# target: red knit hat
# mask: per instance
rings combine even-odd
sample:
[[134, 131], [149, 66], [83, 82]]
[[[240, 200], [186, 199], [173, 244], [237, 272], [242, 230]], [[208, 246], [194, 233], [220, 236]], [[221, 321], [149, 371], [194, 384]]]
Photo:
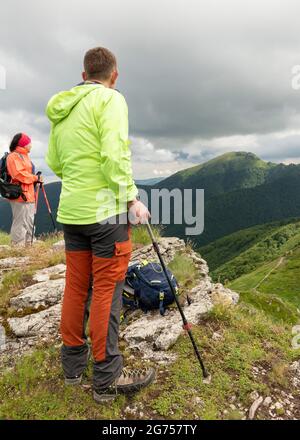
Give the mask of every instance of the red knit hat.
[[31, 143], [31, 138], [25, 134], [23, 132], [22, 135], [18, 143], [18, 146], [23, 147], [24, 147]]

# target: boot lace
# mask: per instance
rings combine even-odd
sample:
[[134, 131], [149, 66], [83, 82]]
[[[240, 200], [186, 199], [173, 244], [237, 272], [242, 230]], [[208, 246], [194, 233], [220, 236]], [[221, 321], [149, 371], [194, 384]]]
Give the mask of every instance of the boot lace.
[[140, 377], [146, 375], [147, 371], [147, 369], [145, 368], [137, 368], [133, 369], [125, 367], [124, 367], [121, 374], [125, 377], [131, 378], [135, 378]]

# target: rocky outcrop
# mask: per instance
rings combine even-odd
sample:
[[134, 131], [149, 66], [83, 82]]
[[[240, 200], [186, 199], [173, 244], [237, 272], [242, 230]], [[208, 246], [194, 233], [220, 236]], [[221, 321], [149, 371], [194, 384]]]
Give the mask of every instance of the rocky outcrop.
[[10, 302], [11, 307], [15, 309], [19, 312], [23, 310], [28, 308], [33, 309], [38, 309], [41, 307], [49, 307], [58, 303], [61, 301], [62, 296], [64, 289], [65, 281], [62, 277], [62, 279], [50, 280], [41, 282], [30, 286], [24, 289], [20, 295], [11, 299]]
[[[176, 252], [180, 251], [184, 251], [186, 247], [184, 240], [180, 239], [176, 237], [163, 237], [158, 241], [161, 254], [163, 256], [164, 260], [167, 264], [174, 258]], [[157, 260], [157, 256], [153, 248], [152, 244], [149, 244], [133, 251], [131, 258], [131, 262], [138, 261], [145, 259], [150, 260]]]
[[[139, 350], [144, 357], [148, 358], [152, 358], [158, 361], [161, 359], [161, 350], [166, 351], [174, 344], [183, 331], [181, 317], [176, 308], [168, 311], [165, 316], [161, 316], [159, 313], [155, 312], [148, 313], [135, 321], [126, 328], [121, 334], [128, 344], [130, 348]], [[208, 295], [204, 291], [202, 296], [198, 295], [197, 300], [190, 305], [186, 305], [183, 309], [187, 320], [192, 324], [197, 324], [202, 316], [208, 312], [214, 306]], [[163, 359], [167, 358], [164, 354]]]
[[42, 337], [49, 336], [53, 335], [57, 333], [60, 318], [61, 308], [61, 304], [57, 304], [43, 311], [36, 313], [30, 314], [24, 317], [20, 318], [12, 318], [8, 319], [8, 323], [13, 333], [18, 337], [30, 337], [35, 336]]
[[[154, 359], [157, 361], [164, 360], [169, 356], [161, 352], [168, 350], [176, 341], [183, 332], [182, 324], [182, 320], [177, 308], [167, 311], [166, 315], [162, 316], [156, 311], [144, 315], [127, 326], [121, 334], [131, 349], [138, 349], [144, 357]], [[205, 260], [192, 250], [188, 250], [187, 254], [192, 259], [198, 270], [198, 278], [197, 285], [187, 292], [192, 303], [183, 305], [183, 310], [188, 321], [192, 324], [198, 324], [202, 316], [211, 310], [215, 304], [232, 305], [237, 304], [239, 297], [238, 293], [232, 291], [226, 288], [220, 283], [214, 284], [209, 276], [209, 269]]]
[[[61, 308], [61, 301], [64, 289], [66, 268], [63, 263], [55, 266], [37, 271], [33, 277], [35, 283], [22, 290], [18, 295], [10, 300], [10, 309], [16, 312], [17, 316], [11, 317], [7, 320], [7, 324], [13, 337], [7, 339], [6, 348], [0, 352], [0, 357], [22, 347], [24, 351], [33, 347], [43, 341], [57, 339]], [[174, 355], [167, 350], [172, 346], [183, 331], [181, 318], [176, 307], [168, 310], [163, 318], [158, 311], [146, 314], [140, 314], [120, 333], [131, 349], [141, 351], [145, 357], [156, 359], [159, 363], [174, 360]], [[222, 303], [228, 305], [235, 304], [238, 300], [238, 294], [226, 288], [221, 284], [213, 284], [209, 274], [209, 269], [206, 261], [190, 248], [186, 246], [184, 240], [174, 237], [164, 237], [159, 239], [159, 248], [166, 264], [172, 260], [177, 252], [183, 252], [190, 257], [197, 270], [196, 286], [188, 291], [191, 304], [184, 303], [183, 307], [187, 318], [192, 324], [197, 324], [203, 315], [207, 313], [216, 304]], [[151, 244], [136, 249], [132, 254], [131, 262], [144, 260], [157, 260], [157, 256]], [[0, 259], [0, 267], [16, 267], [16, 264], [25, 264], [25, 259], [11, 259]], [[53, 250], [61, 250], [65, 243], [61, 241], [53, 245]]]
[[37, 271], [33, 277], [33, 280], [40, 282], [50, 280], [48, 279], [64, 278], [66, 270], [66, 265], [64, 264], [60, 264], [53, 266]]
[[212, 284], [212, 288], [210, 292], [212, 300], [214, 304], [219, 304], [226, 305], [237, 304], [239, 300], [239, 294], [225, 287], [220, 283]]

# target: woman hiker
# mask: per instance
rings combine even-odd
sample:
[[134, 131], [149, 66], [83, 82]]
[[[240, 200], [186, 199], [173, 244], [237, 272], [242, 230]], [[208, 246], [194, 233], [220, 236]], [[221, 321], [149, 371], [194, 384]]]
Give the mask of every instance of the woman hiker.
[[13, 219], [10, 233], [11, 235], [11, 245], [26, 246], [31, 242], [32, 232], [34, 222], [35, 202], [35, 198], [34, 187], [37, 182], [41, 182], [42, 178], [34, 174], [35, 170], [34, 166], [29, 157], [30, 152], [32, 147], [31, 140], [25, 133], [18, 133], [13, 138], [10, 145], [10, 153], [7, 158], [7, 170], [12, 179], [11, 183], [16, 183], [20, 184], [24, 195], [25, 195], [24, 200], [21, 195], [18, 199], [9, 200], [12, 210], [12, 215]]

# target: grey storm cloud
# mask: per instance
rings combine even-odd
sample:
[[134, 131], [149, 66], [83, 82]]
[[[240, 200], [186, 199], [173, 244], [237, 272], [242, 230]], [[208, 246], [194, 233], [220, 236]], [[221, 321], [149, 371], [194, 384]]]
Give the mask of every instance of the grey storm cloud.
[[[6, 123], [18, 113], [23, 115], [42, 142], [46, 142], [49, 126], [44, 114], [44, 108], [50, 96], [79, 82], [84, 52], [91, 47], [101, 44], [111, 49], [117, 56], [120, 74], [118, 88], [126, 97], [129, 107], [131, 135], [150, 140], [156, 147], [174, 151], [174, 157], [183, 161], [190, 159], [191, 164], [198, 158], [208, 158], [216, 153], [223, 152], [222, 148], [206, 146], [205, 142], [220, 137], [255, 134], [262, 138], [270, 133], [296, 129], [300, 107], [300, 93], [291, 88], [291, 68], [300, 62], [300, 38], [299, 27], [300, 3], [296, 0], [255, 0], [250, 2], [213, 0], [155, 0], [151, 2], [132, 0], [108, 2], [87, 0], [83, 2], [65, 0], [46, 2], [28, 0], [24, 2], [12, 0], [1, 5], [0, 18], [0, 64], [6, 69], [7, 89], [0, 92], [0, 115], [6, 115], [1, 118], [0, 134], [10, 136], [15, 125]], [[291, 139], [290, 144], [292, 156], [288, 154], [288, 146], [280, 158], [296, 156], [297, 140]], [[198, 139], [201, 152], [189, 151], [188, 145]], [[278, 158], [279, 143], [275, 143], [273, 158]], [[268, 150], [264, 155], [272, 157], [272, 151]], [[264, 154], [263, 146], [258, 153]]]

